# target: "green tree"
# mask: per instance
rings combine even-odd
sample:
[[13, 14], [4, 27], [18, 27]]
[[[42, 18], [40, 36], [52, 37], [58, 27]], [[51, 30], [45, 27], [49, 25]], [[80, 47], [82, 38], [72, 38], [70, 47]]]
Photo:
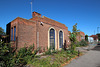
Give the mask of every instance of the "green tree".
[[98, 35], [98, 39], [100, 42], [100, 33], [99, 33], [95, 35]]
[[76, 37], [79, 33], [81, 31], [77, 29], [77, 23], [74, 25], [73, 26], [72, 32]]
[[73, 26], [72, 33], [70, 33], [70, 37], [69, 37], [71, 41], [71, 49], [73, 49], [73, 47], [77, 41], [76, 37], [79, 33], [80, 30], [77, 30], [77, 23], [74, 25]]
[[88, 35], [85, 35], [85, 41], [88, 42]]
[[3, 30], [1, 26], [0, 29], [0, 35], [1, 35], [5, 34], [4, 29]]

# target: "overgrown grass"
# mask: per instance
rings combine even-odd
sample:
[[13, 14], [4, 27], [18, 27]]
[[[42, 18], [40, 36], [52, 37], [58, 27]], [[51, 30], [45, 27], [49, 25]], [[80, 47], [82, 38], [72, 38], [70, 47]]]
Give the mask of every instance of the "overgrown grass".
[[78, 52], [77, 51], [73, 51], [73, 54], [71, 50], [68, 50], [64, 51], [63, 49], [60, 51], [56, 51], [56, 53], [52, 53], [50, 56], [50, 54], [47, 56], [47, 54], [43, 56], [46, 56], [48, 57], [45, 58], [43, 58], [39, 59], [41, 58], [36, 58], [32, 59], [31, 64], [35, 67], [61, 67], [61, 64], [65, 63], [65, 62], [70, 60], [72, 58], [78, 55]]
[[[30, 65], [30, 64], [35, 67], [59, 67], [64, 63], [74, 57], [78, 55], [78, 52], [70, 49], [65, 50], [63, 49], [60, 51], [55, 50], [51, 51], [49, 48], [48, 51], [45, 52], [44, 55], [40, 56], [41, 55], [36, 55], [37, 53], [40, 49], [40, 48], [36, 50], [34, 50], [34, 45], [33, 45], [28, 48], [24, 47], [20, 49], [17, 53], [11, 53], [13, 52], [9, 49], [12, 47], [7, 46], [3, 43], [0, 42], [1, 46], [0, 47], [0, 53], [1, 51], [0, 58], [0, 67], [22, 67], [24, 65]], [[42, 57], [43, 56], [45, 57]]]

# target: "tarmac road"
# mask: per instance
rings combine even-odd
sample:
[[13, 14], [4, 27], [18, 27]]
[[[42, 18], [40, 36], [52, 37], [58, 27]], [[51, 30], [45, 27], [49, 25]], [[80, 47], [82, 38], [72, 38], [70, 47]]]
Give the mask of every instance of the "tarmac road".
[[97, 46], [94, 47], [96, 48], [94, 48], [89, 51], [87, 51], [85, 55], [81, 56], [78, 58], [71, 61], [71, 63], [63, 67], [100, 67], [100, 45]]

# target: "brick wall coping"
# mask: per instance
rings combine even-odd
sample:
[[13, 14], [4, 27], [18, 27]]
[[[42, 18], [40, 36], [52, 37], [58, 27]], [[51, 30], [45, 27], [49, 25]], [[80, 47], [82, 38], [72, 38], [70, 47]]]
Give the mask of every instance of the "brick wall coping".
[[12, 21], [10, 22], [13, 22], [18, 19], [26, 20], [27, 21], [34, 22], [36, 21], [26, 19], [24, 18], [18, 17], [16, 18]]

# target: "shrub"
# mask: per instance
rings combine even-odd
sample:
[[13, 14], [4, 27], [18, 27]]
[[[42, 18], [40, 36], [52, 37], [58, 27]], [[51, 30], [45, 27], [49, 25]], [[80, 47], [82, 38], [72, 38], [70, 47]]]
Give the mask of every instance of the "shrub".
[[88, 44], [88, 42], [84, 40], [80, 40], [82, 41], [76, 43], [76, 47], [85, 46], [89, 45]]
[[52, 53], [58, 53], [58, 51], [57, 50], [53, 50]]
[[[78, 54], [77, 51], [73, 51], [73, 55], [72, 52], [72, 50], [70, 49], [66, 51], [63, 49], [61, 51], [57, 51], [55, 50], [51, 52], [52, 51], [50, 49], [47, 51], [48, 53], [46, 54], [50, 56], [48, 56], [44, 58], [35, 58], [33, 59], [31, 64], [33, 64], [33, 66], [38, 67], [61, 67], [61, 64], [69, 60], [74, 57]], [[51, 53], [52, 55], [49, 54]], [[49, 51], [50, 51], [50, 52], [49, 52]]]
[[[25, 47], [25, 45], [22, 49], [21, 47], [20, 50], [16, 53], [12, 53], [11, 47], [9, 45], [9, 47], [3, 43], [0, 42], [0, 67], [17, 67], [15, 66], [19, 67], [24, 65], [28, 63], [31, 63], [31, 61], [35, 56], [40, 49], [39, 47], [37, 50], [35, 50], [34, 49], [34, 44], [28, 48]], [[33, 49], [34, 51], [33, 53]], [[1, 46], [1, 44], [2, 44], [2, 45]]]
[[79, 41], [78, 41], [75, 46], [78, 47], [80, 47], [81, 46]]
[[51, 55], [52, 53], [50, 48], [44, 53], [47, 55]]
[[0, 67], [12, 67], [11, 58], [12, 60], [13, 54], [12, 49], [10, 45], [11, 44], [7, 44], [5, 43], [0, 41]]
[[[31, 59], [34, 58], [37, 53], [40, 49], [41, 48], [39, 48], [35, 50], [34, 49], [34, 45], [34, 44], [28, 48], [25, 47], [21, 48], [20, 49], [16, 55], [16, 57], [14, 57], [18, 59], [15, 59], [15, 62], [16, 65], [20, 65], [20, 66], [24, 65], [28, 63], [30, 63]], [[34, 50], [34, 52], [32, 51]]]
[[81, 40], [79, 44], [81, 45], [79, 46], [87, 46], [88, 44], [85, 40]]
[[45, 46], [43, 49], [44, 53], [45, 51]]
[[34, 44], [28, 48], [25, 47], [21, 48], [20, 49], [17, 53], [12, 53], [11, 48], [12, 47], [8, 46], [5, 44], [1, 42], [0, 43], [0, 67], [22, 67], [24, 65], [29, 64], [33, 64], [33, 66], [38, 67], [60, 67], [62, 63], [66, 62], [68, 60], [78, 54], [77, 53], [77, 52], [73, 50], [73, 51], [70, 49], [66, 51], [63, 49], [61, 51], [57, 51], [55, 50], [51, 51], [51, 49], [47, 49], [49, 50], [44, 53], [51, 56], [47, 56], [46, 58], [38, 58], [41, 56], [36, 56], [37, 52], [42, 48], [39, 47], [38, 49], [34, 50]]

